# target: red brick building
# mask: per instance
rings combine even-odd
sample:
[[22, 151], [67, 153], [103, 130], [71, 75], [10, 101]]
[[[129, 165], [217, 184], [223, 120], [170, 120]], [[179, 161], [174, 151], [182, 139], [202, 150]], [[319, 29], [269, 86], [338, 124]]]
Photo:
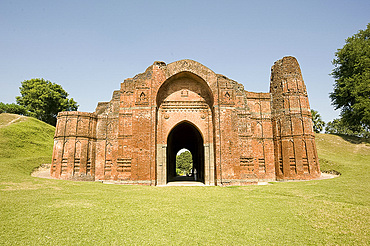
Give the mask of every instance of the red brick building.
[[87, 180], [114, 180], [129, 184], [163, 185], [176, 179], [176, 153], [186, 147], [193, 155], [193, 170], [197, 170], [197, 180], [207, 185], [240, 185], [274, 180], [311, 179], [319, 177], [320, 172], [307, 93], [298, 62], [294, 57], [284, 57], [273, 65], [271, 72], [270, 93], [257, 93], [245, 91], [242, 85], [222, 75], [216, 73], [199, 63], [191, 60], [180, 60], [167, 65], [162, 62], [156, 62], [143, 73], [124, 81], [119, 91], [114, 91], [111, 102], [99, 102], [95, 113], [75, 112], [61, 112], [58, 116], [51, 172], [52, 177], [64, 179]]

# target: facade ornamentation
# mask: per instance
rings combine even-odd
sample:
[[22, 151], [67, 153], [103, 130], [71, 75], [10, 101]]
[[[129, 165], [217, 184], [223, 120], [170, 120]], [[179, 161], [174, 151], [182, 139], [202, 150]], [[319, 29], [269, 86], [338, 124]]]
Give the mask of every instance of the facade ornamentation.
[[156, 62], [143, 73], [124, 81], [119, 91], [115, 91], [111, 101], [98, 103], [95, 113], [77, 112], [59, 112], [55, 136], [51, 174], [54, 178], [78, 180], [113, 180], [129, 184], [163, 185], [175, 179], [176, 173], [175, 167], [176, 153], [184, 147], [191, 152], [193, 157], [193, 166], [197, 173], [197, 180], [207, 185], [240, 185], [251, 184], [262, 181], [285, 180], [306, 180], [318, 178], [320, 173], [309, 104], [306, 89], [297, 60], [293, 57], [284, 57], [273, 65], [271, 72], [270, 93], [257, 93], [245, 91], [242, 85], [222, 75], [217, 74], [201, 64], [191, 60], [181, 60], [167, 65], [163, 62]]

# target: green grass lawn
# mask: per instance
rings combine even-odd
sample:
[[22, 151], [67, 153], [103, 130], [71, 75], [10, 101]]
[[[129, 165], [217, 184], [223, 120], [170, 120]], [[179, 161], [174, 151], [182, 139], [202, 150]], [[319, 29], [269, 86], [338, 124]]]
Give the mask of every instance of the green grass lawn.
[[31, 170], [43, 163], [50, 163], [52, 151], [54, 128], [32, 118], [24, 118], [7, 125], [16, 115], [0, 114], [0, 245], [249, 245], [369, 245], [370, 212], [369, 189], [370, 145], [357, 140], [349, 141], [334, 135], [318, 134], [316, 138], [322, 171], [333, 169], [343, 174], [335, 179], [298, 182], [278, 182], [264, 186], [222, 187], [157, 187], [112, 185], [95, 182], [77, 182], [36, 178], [30, 176]]

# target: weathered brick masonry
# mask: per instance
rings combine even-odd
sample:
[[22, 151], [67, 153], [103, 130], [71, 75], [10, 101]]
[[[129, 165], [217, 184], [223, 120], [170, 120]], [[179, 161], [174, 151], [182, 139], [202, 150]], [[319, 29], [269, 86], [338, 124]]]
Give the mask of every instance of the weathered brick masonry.
[[183, 148], [190, 150], [193, 157], [194, 167], [197, 171], [197, 179], [207, 185], [241, 185], [263, 181], [318, 178], [320, 173], [307, 93], [298, 62], [294, 57], [284, 57], [273, 65], [271, 70], [270, 93], [257, 93], [245, 91], [242, 85], [220, 74], [216, 74], [208, 68], [197, 62], [190, 60], [181, 60], [167, 65], [162, 62], [156, 62], [143, 73], [124, 81], [119, 91], [115, 91], [111, 101], [98, 103], [95, 113], [75, 112], [59, 112], [56, 130], [51, 173], [53, 177], [64, 179], [89, 180], [115, 180], [130, 184], [164, 185], [175, 178], [175, 163], [176, 153]]

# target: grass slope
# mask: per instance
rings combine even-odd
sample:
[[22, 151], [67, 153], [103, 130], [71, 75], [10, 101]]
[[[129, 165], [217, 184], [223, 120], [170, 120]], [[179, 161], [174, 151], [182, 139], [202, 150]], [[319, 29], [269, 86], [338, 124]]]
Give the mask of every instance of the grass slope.
[[[353, 144], [338, 136], [322, 134], [317, 135], [317, 144], [323, 170], [335, 169], [343, 174], [336, 179], [302, 182], [278, 182], [265, 186], [226, 187], [153, 187], [110, 185], [93, 182], [76, 182], [57, 180], [49, 180], [30, 177], [30, 170], [44, 162], [50, 162], [52, 149], [54, 128], [34, 119], [27, 118], [0, 128], [0, 244], [9, 245], [200, 245], [358, 245], [367, 245], [369, 241], [368, 233], [370, 221], [369, 186], [370, 146], [361, 143]], [[2, 115], [0, 115], [0, 127], [2, 123]]]
[[50, 163], [53, 146], [53, 136], [56, 128], [36, 119], [12, 114], [2, 113], [0, 117], [0, 181], [9, 180], [18, 181], [25, 178], [30, 179], [29, 175], [35, 167], [39, 166], [42, 163]]

